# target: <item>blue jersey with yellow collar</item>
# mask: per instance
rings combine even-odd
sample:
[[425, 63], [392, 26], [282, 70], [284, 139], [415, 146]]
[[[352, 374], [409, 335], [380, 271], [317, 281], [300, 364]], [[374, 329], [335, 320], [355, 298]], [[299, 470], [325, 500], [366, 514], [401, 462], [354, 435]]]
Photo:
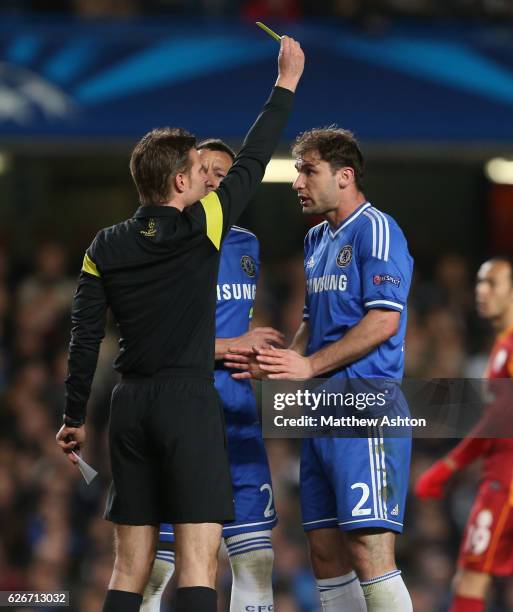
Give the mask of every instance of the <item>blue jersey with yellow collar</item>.
[[392, 218], [366, 202], [356, 210], [337, 228], [333, 228], [325, 221], [310, 230], [305, 238], [305, 259], [306, 293], [304, 319], [309, 321], [309, 341], [306, 354], [311, 354], [340, 339], [365, 316], [369, 309], [378, 308], [394, 310], [401, 313], [399, 329], [397, 333], [364, 357], [342, 368], [336, 375], [353, 378], [365, 378], [382, 377], [398, 380], [402, 378], [404, 367], [404, 341], [406, 329], [407, 309], [406, 303], [412, 275], [413, 264], [403, 232]]
[[[222, 246], [217, 285], [216, 330], [216, 338], [231, 338], [240, 336], [248, 331], [253, 308], [259, 271], [259, 243], [255, 235], [247, 230], [233, 225]], [[257, 420], [256, 403], [251, 385], [248, 380], [238, 381], [231, 378], [231, 371], [225, 369], [220, 362], [216, 362], [215, 384], [223, 404], [227, 427], [230, 433], [231, 426], [254, 425]]]

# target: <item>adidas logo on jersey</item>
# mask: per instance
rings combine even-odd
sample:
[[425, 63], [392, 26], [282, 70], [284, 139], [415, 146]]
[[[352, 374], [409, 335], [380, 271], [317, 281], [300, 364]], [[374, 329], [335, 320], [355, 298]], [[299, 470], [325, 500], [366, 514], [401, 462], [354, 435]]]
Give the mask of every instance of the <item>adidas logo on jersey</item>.
[[307, 261], [306, 265], [306, 269], [310, 269], [314, 267], [315, 263], [313, 256], [312, 255], [308, 261]]
[[394, 516], [398, 516], [399, 514], [399, 507], [397, 503], [393, 509], [392, 508], [391, 515]]

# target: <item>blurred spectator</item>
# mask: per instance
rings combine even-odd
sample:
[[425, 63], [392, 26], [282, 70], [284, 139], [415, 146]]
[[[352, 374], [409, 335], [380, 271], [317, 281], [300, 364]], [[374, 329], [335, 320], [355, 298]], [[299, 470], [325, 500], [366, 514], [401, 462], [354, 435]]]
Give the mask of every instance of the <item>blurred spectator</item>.
[[243, 3], [241, 11], [244, 18], [253, 22], [257, 20], [261, 20], [266, 21], [273, 20], [290, 21], [299, 19], [301, 16], [301, 10], [299, 0], [247, 0]]
[[14, 299], [16, 311], [14, 322], [12, 359], [11, 366], [16, 367], [27, 360], [51, 357], [55, 351], [62, 347], [69, 332], [69, 311], [76, 282], [68, 276], [67, 264], [67, 255], [63, 247], [56, 243], [51, 242], [40, 245], [35, 256], [35, 266], [32, 274], [22, 280], [16, 290]]
[[513, 18], [513, 6], [510, 0], [249, 0], [242, 2], [231, 0], [76, 0], [71, 2], [64, 0], [2, 0], [1, 10], [8, 13], [45, 12], [59, 13], [74, 12], [86, 18], [105, 17], [131, 17], [146, 13], [167, 13], [219, 15], [236, 14], [238, 8], [246, 19], [298, 19], [301, 15], [336, 16], [346, 19], [357, 19], [370, 22], [378, 17], [413, 16], [435, 17], [454, 16], [460, 17], [500, 19]]
[[73, 0], [75, 12], [81, 16], [90, 18], [107, 16], [124, 17], [128, 17], [136, 15], [141, 11], [141, 4], [140, 0]]

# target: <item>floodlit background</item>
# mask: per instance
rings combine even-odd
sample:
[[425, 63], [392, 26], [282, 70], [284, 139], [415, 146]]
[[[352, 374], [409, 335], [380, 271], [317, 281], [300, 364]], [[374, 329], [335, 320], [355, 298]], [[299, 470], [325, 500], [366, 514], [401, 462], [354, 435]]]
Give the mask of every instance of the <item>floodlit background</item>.
[[[87, 457], [101, 476], [88, 488], [58, 450], [53, 439], [62, 415], [70, 303], [83, 254], [98, 229], [130, 216], [138, 204], [128, 171], [129, 149], [144, 132], [159, 125], [181, 125], [202, 137], [221, 137], [237, 148], [272, 86], [276, 70], [276, 44], [252, 25], [258, 19], [301, 40], [308, 63], [284, 140], [258, 194], [240, 223], [258, 233], [262, 251], [262, 278], [256, 311], [258, 322], [279, 327], [291, 338], [300, 321], [303, 299], [302, 242], [312, 220], [303, 218], [290, 184], [294, 174], [288, 151], [295, 134], [307, 128], [336, 123], [357, 133], [367, 158], [366, 193], [369, 200], [396, 218], [405, 232], [417, 264], [409, 308], [406, 375], [424, 378], [481, 376], [492, 340], [491, 330], [475, 316], [472, 284], [479, 263], [492, 254], [513, 253], [513, 4], [506, 0], [154, 0], [2, 0], [0, 10], [0, 590], [71, 590], [73, 612], [99, 612], [112, 566], [111, 526], [101, 518], [109, 475], [106, 436], [109, 394], [117, 378], [110, 365], [117, 349], [116, 329], [112, 324], [104, 342], [89, 410]], [[418, 612], [447, 611], [455, 556], [479, 475], [478, 465], [457, 476], [445, 502], [419, 503], [410, 497], [405, 535], [398, 540], [398, 559]], [[268, 447], [280, 524], [274, 531], [276, 603], [277, 612], [315, 612], [318, 605], [299, 520], [297, 442], [271, 440]], [[416, 440], [411, 479], [454, 443]], [[497, 583], [490, 611], [513, 611], [513, 581]], [[221, 611], [228, 610], [230, 570], [224, 553], [220, 565]], [[162, 609], [172, 610], [172, 588]]]

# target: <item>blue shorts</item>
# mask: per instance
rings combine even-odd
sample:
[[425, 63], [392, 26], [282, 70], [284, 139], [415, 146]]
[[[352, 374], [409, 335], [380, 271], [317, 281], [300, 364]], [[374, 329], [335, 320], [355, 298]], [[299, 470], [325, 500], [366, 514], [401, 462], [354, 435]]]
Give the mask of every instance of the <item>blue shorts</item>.
[[402, 533], [408, 483], [411, 452], [411, 438], [383, 438], [381, 429], [374, 429], [374, 438], [304, 438], [301, 453], [300, 488], [303, 525], [305, 531], [329, 527], [339, 527], [343, 532], [361, 528], [378, 527]]
[[[235, 521], [225, 523], [223, 527], [223, 538], [240, 534], [271, 529], [276, 525], [277, 521], [269, 466], [260, 428], [256, 425], [249, 428], [244, 426], [242, 435], [227, 428], [228, 446], [228, 452], [235, 504]], [[160, 541], [173, 542], [174, 536], [172, 525], [161, 524]]]

